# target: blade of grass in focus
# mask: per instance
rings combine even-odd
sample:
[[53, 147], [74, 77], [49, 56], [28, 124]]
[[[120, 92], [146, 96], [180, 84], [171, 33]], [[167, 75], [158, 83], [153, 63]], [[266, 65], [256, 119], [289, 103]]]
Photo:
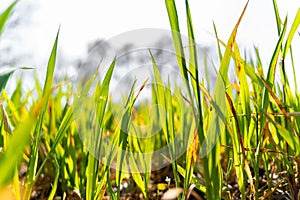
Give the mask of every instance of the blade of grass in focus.
[[[183, 78], [185, 82], [185, 84], [192, 107], [194, 107], [194, 99], [191, 92], [190, 84], [189, 80], [190, 80], [187, 67], [181, 39], [179, 23], [176, 6], [174, 0], [166, 0], [165, 2], [169, 17], [170, 24], [172, 31], [173, 43], [177, 58], [179, 67]], [[196, 51], [194, 43], [192, 23], [189, 9], [188, 2], [186, 2], [186, 6], [188, 22], [189, 38], [191, 45], [189, 49], [193, 52], [190, 52], [192, 61], [191, 67], [193, 67], [192, 72], [195, 78], [197, 77], [195, 73], [198, 73], [196, 63]], [[194, 84], [193, 83], [195, 91], [193, 92], [199, 96], [196, 97], [199, 102], [197, 108], [200, 108], [198, 111], [199, 117], [195, 112], [194, 114], [198, 121], [198, 128], [197, 132], [199, 137], [200, 142], [203, 142], [204, 138], [205, 138], [204, 133], [202, 122], [203, 119], [201, 117], [202, 115], [200, 103], [199, 98], [200, 93], [197, 86]], [[208, 163], [205, 156], [202, 160], [203, 167], [206, 175], [208, 175]], [[207, 192], [208, 198], [212, 198], [212, 190], [208, 189]], [[209, 177], [205, 176], [207, 183], [213, 181]]]
[[191, 14], [189, 5], [188, 0], [185, 1], [186, 6], [187, 24], [188, 29], [189, 47], [189, 71], [194, 78], [191, 78], [191, 82], [196, 100], [197, 104], [198, 112], [197, 114], [199, 119], [197, 130], [198, 128], [199, 135], [195, 134], [195, 130], [190, 130], [190, 136], [193, 141], [188, 149], [186, 157], [186, 176], [184, 182], [184, 191], [183, 196], [186, 196], [186, 192], [187, 192], [192, 180], [192, 176], [194, 172], [194, 164], [197, 159], [197, 154], [199, 139], [203, 142], [203, 125], [202, 120], [203, 122], [202, 111], [202, 101], [201, 97], [199, 84], [200, 82], [199, 77], [197, 48], [194, 33]]
[[154, 75], [155, 82], [154, 86], [156, 94], [157, 100], [158, 105], [162, 106], [163, 110], [164, 111], [159, 111], [159, 116], [160, 121], [163, 131], [164, 136], [166, 141], [169, 146], [169, 150], [170, 160], [172, 160], [172, 166], [175, 182], [176, 187], [179, 187], [179, 183], [180, 181], [177, 168], [177, 163], [175, 158], [176, 154], [176, 149], [174, 145], [175, 132], [174, 131], [174, 117], [173, 119], [174, 113], [172, 107], [172, 101], [170, 85], [166, 86], [163, 82], [159, 72], [158, 67], [151, 52], [150, 51], [151, 56]]
[[34, 183], [36, 179], [36, 172], [38, 169], [38, 152], [39, 146], [40, 136], [42, 132], [42, 128], [44, 121], [44, 119], [48, 104], [49, 96], [47, 96], [46, 95], [51, 93], [51, 90], [53, 81], [53, 77], [56, 59], [57, 46], [58, 42], [59, 30], [58, 30], [54, 44], [52, 50], [48, 63], [48, 64], [45, 83], [44, 82], [43, 96], [44, 96], [48, 97], [45, 100], [44, 104], [42, 107], [40, 115], [37, 121], [37, 122], [33, 136], [35, 140], [34, 144], [33, 145], [28, 168], [26, 178], [24, 197], [25, 200], [29, 199], [32, 189]]
[[14, 8], [18, 2], [18, 0], [14, 1], [14, 2], [10, 4], [10, 6], [3, 11], [0, 15], [0, 37], [2, 33], [4, 28], [7, 21], [11, 15], [13, 11]]
[[[115, 65], [115, 59], [114, 59], [109, 68], [106, 74], [102, 83], [98, 83], [96, 89], [95, 93], [96, 109], [96, 124], [98, 131], [96, 131], [97, 136], [95, 140], [90, 142], [98, 142], [100, 143], [95, 145], [95, 151], [93, 152], [96, 152], [102, 148], [103, 131], [104, 125], [103, 127], [104, 116], [108, 100], [109, 86], [109, 85]], [[98, 172], [99, 158], [94, 157], [97, 155], [91, 155], [93, 154], [89, 153], [88, 160], [88, 164], [86, 172], [87, 179], [86, 190], [86, 199], [88, 200], [92, 200], [95, 195], [96, 189], [96, 184], [98, 181], [97, 174]]]
[[[274, 84], [275, 75], [275, 71], [279, 55], [281, 46], [283, 41], [286, 29], [287, 23], [287, 18], [284, 23], [284, 27], [281, 33], [279, 38], [270, 63], [267, 75], [266, 81], [270, 88], [272, 89]], [[264, 89], [263, 102], [261, 110], [268, 110], [269, 100], [269, 93], [267, 88]], [[265, 120], [266, 120], [264, 116], [261, 116], [260, 121], [261, 126], [260, 131], [260, 136], [262, 136], [262, 132], [265, 124]], [[256, 148], [260, 148], [259, 146]]]

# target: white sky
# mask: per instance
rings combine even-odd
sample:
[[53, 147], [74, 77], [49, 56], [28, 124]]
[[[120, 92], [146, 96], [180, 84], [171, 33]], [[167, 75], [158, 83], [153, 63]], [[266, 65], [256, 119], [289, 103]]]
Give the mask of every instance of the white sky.
[[[77, 1], [65, 0], [38, 1], [32, 0], [22, 0], [19, 4], [15, 11], [21, 10], [24, 5], [36, 4], [35, 9], [30, 12], [31, 18], [30, 23], [13, 30], [19, 36], [17, 51], [33, 55], [33, 60], [27, 60], [25, 65], [44, 66], [47, 62], [58, 27], [61, 25], [61, 31], [59, 41], [59, 47], [65, 57], [70, 59], [74, 59], [83, 56], [85, 52], [87, 43], [97, 38], [103, 38], [108, 39], [114, 36], [133, 29], [146, 28], [155, 28], [170, 29], [166, 8], [163, 0], [94, 0]], [[196, 37], [197, 41], [214, 41], [213, 36], [208, 36], [207, 32], [213, 33], [212, 21], [216, 23], [219, 37], [226, 42], [247, 1], [243, 0], [189, 0]], [[259, 47], [262, 55], [262, 60], [267, 63], [271, 58], [275, 46], [277, 41], [277, 31], [275, 17], [271, 0], [250, 0], [248, 8], [239, 29], [237, 39], [238, 43], [242, 44], [251, 49], [254, 45]], [[284, 18], [287, 13], [289, 17], [289, 24], [288, 31], [294, 17], [300, 6], [300, 0], [277, 0], [281, 17]], [[186, 33], [185, 24], [185, 9], [184, 0], [176, 0], [179, 15], [183, 33]], [[293, 47], [300, 46], [300, 37], [296, 34]], [[7, 3], [0, 2], [0, 6], [3, 10], [3, 5]], [[300, 54], [295, 49], [294, 54]]]

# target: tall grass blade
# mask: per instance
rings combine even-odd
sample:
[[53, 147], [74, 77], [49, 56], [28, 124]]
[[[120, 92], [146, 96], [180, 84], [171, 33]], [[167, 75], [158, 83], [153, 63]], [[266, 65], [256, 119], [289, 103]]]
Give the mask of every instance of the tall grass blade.
[[282, 58], [284, 60], [289, 49], [290, 49], [291, 43], [295, 33], [297, 30], [299, 26], [300, 22], [300, 8], [299, 8], [293, 23], [290, 31], [287, 38], [286, 42], [284, 46]]
[[[284, 26], [279, 38], [274, 52], [270, 63], [267, 75], [266, 81], [269, 87], [272, 89], [274, 84], [275, 75], [275, 71], [279, 55], [282, 43], [283, 43], [284, 36], [286, 31], [287, 22], [287, 18], [284, 23]], [[263, 102], [261, 110], [266, 110], [268, 109], [269, 101], [269, 93], [267, 88], [265, 88], [263, 98]], [[260, 121], [261, 128], [260, 129], [260, 135], [263, 135], [261, 134], [264, 128], [265, 123], [265, 119], [266, 120], [264, 116], [261, 116]]]
[[273, 5], [275, 14], [277, 27], [278, 35], [279, 36], [281, 32], [281, 29], [282, 21], [280, 17], [278, 8], [277, 3], [277, 1], [275, 0], [273, 0]]
[[[173, 44], [180, 71], [185, 82], [185, 86], [187, 90], [189, 96], [192, 101], [192, 96], [190, 87], [189, 82], [188, 70], [186, 65], [186, 61], [183, 49], [182, 39], [181, 39], [179, 23], [176, 6], [174, 0], [165, 0], [166, 7], [168, 12], [169, 20], [172, 31], [172, 34]], [[194, 101], [191, 102], [194, 103]]]
[[223, 58], [222, 51], [221, 50], [219, 38], [217, 32], [216, 26], [214, 22], [213, 23], [213, 24], [215, 36], [217, 40], [218, 53], [220, 61], [221, 62]]
[[[217, 77], [216, 83], [213, 95], [213, 104], [212, 102], [213, 109], [209, 116], [209, 120], [210, 124], [207, 133], [207, 142], [201, 147], [201, 151], [205, 150], [210, 153], [208, 155], [208, 174], [205, 175], [210, 178], [205, 180], [211, 182], [206, 183], [208, 199], [221, 199], [222, 175], [220, 165], [218, 159], [220, 155], [220, 148], [218, 143], [216, 143], [218, 137], [225, 127], [224, 123], [225, 119], [224, 113], [226, 113], [226, 100], [225, 102], [226, 87], [229, 86], [228, 70], [232, 53], [232, 49], [234, 45], [237, 32], [240, 23], [245, 13], [249, 1], [248, 1], [238, 21], [235, 26], [227, 43], [224, 55], [220, 65], [219, 73]], [[231, 91], [228, 91], [230, 97], [231, 95]]]
[[[96, 156], [98, 151], [101, 150], [102, 146], [102, 135], [104, 126], [103, 124], [104, 118], [104, 114], [106, 109], [108, 98], [109, 88], [110, 82], [115, 65], [116, 59], [114, 59], [111, 64], [104, 78], [102, 83], [97, 85], [95, 93], [96, 109], [97, 126], [98, 132], [97, 130], [95, 134], [100, 134], [96, 136], [92, 136], [91, 140], [94, 140], [89, 142], [98, 144], [94, 145], [95, 150], [94, 151], [95, 155], [89, 154], [88, 159], [88, 164], [86, 172], [87, 179], [86, 190], [86, 199], [88, 200], [92, 200], [95, 195], [96, 190], [95, 189], [97, 181], [97, 175], [99, 162], [97, 157], [96, 159], [95, 156]], [[80, 96], [85, 96], [85, 94], [81, 94]]]
[[11, 3], [9, 7], [3, 11], [0, 15], [0, 36], [2, 33], [4, 28], [7, 21], [11, 15], [15, 6], [18, 2], [18, 0], [14, 1], [13, 3]]
[[58, 30], [54, 44], [52, 50], [48, 63], [46, 78], [45, 80], [43, 92], [43, 97], [47, 97], [45, 100], [44, 104], [42, 107], [41, 113], [39, 117], [35, 128], [34, 135], [35, 141], [32, 147], [32, 151], [31, 153], [26, 179], [24, 197], [25, 200], [30, 198], [31, 191], [34, 183], [36, 179], [36, 173], [38, 166], [38, 150], [40, 138], [40, 135], [42, 131], [42, 127], [44, 122], [44, 118], [48, 104], [49, 98], [52, 88], [53, 77], [56, 59], [57, 46], [58, 42], [59, 30]]
[[183, 195], [184, 197], [187, 191], [190, 186], [194, 169], [194, 163], [196, 160], [199, 141], [199, 138], [202, 142], [204, 138], [202, 108], [202, 101], [200, 93], [201, 90], [199, 85], [200, 83], [199, 76], [197, 50], [193, 27], [191, 14], [189, 5], [188, 0], [185, 1], [186, 6], [187, 24], [188, 29], [189, 47], [189, 71], [192, 77], [191, 82], [196, 100], [197, 106], [197, 112], [198, 118], [197, 125], [198, 125], [197, 129], [198, 135], [196, 134], [196, 130], [190, 130], [190, 137], [192, 140], [191, 145], [188, 149], [186, 159], [186, 165], [187, 172], [186, 170], [187, 175], [184, 181], [184, 191]]
[[117, 199], [120, 199], [120, 186], [122, 179], [123, 172], [123, 168], [125, 165], [124, 161], [125, 161], [127, 149], [128, 137], [129, 130], [132, 124], [131, 122], [133, 107], [138, 97], [145, 86], [148, 80], [146, 80], [142, 85], [139, 90], [136, 96], [134, 96], [134, 89], [136, 82], [137, 81], [134, 82], [126, 102], [125, 107], [121, 120], [121, 127], [117, 129], [116, 130], [114, 137], [116, 142], [114, 143], [118, 149], [117, 161], [117, 165], [118, 169], [116, 172], [116, 182], [118, 187], [117, 194]]

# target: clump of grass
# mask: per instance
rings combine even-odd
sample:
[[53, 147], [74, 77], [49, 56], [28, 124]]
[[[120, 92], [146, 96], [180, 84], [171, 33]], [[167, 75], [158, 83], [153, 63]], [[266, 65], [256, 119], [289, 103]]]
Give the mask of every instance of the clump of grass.
[[[246, 11], [247, 3], [226, 44], [219, 38], [214, 24], [220, 64], [214, 91], [211, 95], [201, 82], [199, 72], [201, 66], [196, 54], [197, 50], [189, 4], [185, 0], [189, 43], [189, 58], [184, 54], [175, 0], [165, 0], [171, 27], [174, 47], [181, 75], [184, 81], [182, 88], [178, 87], [172, 93], [170, 83], [163, 82], [154, 57], [150, 52], [155, 82], [152, 86], [152, 103], [141, 103], [138, 107], [134, 107], [136, 101], [147, 80], [135, 94], [135, 83], [121, 105], [111, 101], [109, 94], [109, 87], [115, 63], [114, 59], [103, 79], [93, 86], [97, 73], [75, 94], [78, 98], [72, 102], [72, 86], [62, 89], [68, 83], [53, 84], [58, 38], [57, 34], [48, 63], [46, 79], [42, 87], [36, 80], [37, 97], [32, 96], [30, 91], [24, 95], [21, 89], [22, 81], [19, 81], [15, 90], [10, 97], [4, 90], [10, 76], [15, 69], [0, 72], [0, 116], [1, 120], [0, 129], [0, 171], [3, 172], [0, 177], [0, 199], [16, 199], [53, 198], [68, 199], [73, 198], [96, 199], [105, 199], [108, 195], [112, 199], [119, 199], [129, 194], [137, 198], [153, 199], [161, 197], [161, 190], [175, 191], [175, 198], [182, 199], [192, 196], [196, 198], [219, 199], [251, 198], [258, 199], [275, 198], [279, 190], [285, 190], [292, 198], [297, 199], [299, 192], [300, 146], [299, 123], [300, 98], [296, 81], [293, 92], [286, 74], [286, 67], [295, 68], [291, 44], [300, 22], [300, 9], [290, 29], [287, 31], [287, 19], [281, 20], [276, 2], [273, 0], [278, 32], [278, 40], [268, 67], [264, 67], [261, 62], [258, 48], [253, 58], [247, 59], [241, 56], [238, 45], [235, 39], [243, 16]], [[144, 115], [148, 108], [156, 104], [164, 107], [165, 113], [158, 109], [153, 111], [157, 124], [163, 125], [159, 134], [147, 139], [138, 139], [137, 135], [153, 131], [154, 127], [143, 129], [134, 125], [148, 120]], [[151, 171], [153, 153], [158, 144], [169, 145], [168, 154], [162, 157], [170, 161], [170, 169], [167, 173], [162, 169], [157, 172], [166, 176], [162, 177]], [[179, 137], [189, 145], [183, 155], [173, 161], [177, 150], [172, 141]], [[16, 0], [0, 16], [0, 33], [17, 2]], [[95, 134], [82, 141], [78, 132], [87, 130], [96, 120]], [[120, 126], [115, 123], [112, 107], [123, 107]], [[232, 61], [234, 66], [236, 79], [232, 83], [228, 77], [228, 68]], [[100, 162], [98, 155], [102, 155], [98, 150], [111, 149], [105, 156], [106, 162]], [[280, 68], [282, 84], [275, 81], [276, 67]], [[85, 115], [81, 109], [89, 109], [94, 106], [93, 115]], [[86, 149], [86, 143], [94, 143], [93, 149]], [[90, 104], [83, 98], [88, 95], [92, 98]], [[82, 123], [79, 127], [79, 121], [73, 118], [79, 114]], [[286, 66], [289, 53], [292, 66]], [[109, 167], [114, 163], [118, 166], [114, 170]], [[180, 90], [184, 88], [187, 92], [185, 97]], [[111, 144], [105, 142], [105, 137], [110, 138]], [[166, 185], [164, 177], [170, 177]], [[267, 70], [266, 77], [262, 70]], [[19, 173], [24, 170], [25, 176]], [[43, 185], [43, 191], [38, 188]]]

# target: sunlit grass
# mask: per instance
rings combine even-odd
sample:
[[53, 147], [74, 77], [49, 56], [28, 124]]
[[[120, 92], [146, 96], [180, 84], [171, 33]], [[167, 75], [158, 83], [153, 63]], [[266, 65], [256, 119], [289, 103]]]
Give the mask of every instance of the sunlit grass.
[[[73, 87], [64, 82], [57, 85], [53, 83], [59, 30], [49, 58], [45, 82], [42, 86], [36, 81], [37, 97], [33, 97], [30, 92], [23, 95], [21, 79], [10, 96], [5, 92], [5, 87], [11, 75], [16, 69], [12, 68], [7, 71], [0, 71], [0, 128], [1, 132], [0, 137], [0, 198], [30, 199], [32, 193], [38, 190], [36, 186], [41, 185], [45, 188], [40, 197], [51, 199], [60, 196], [62, 200], [76, 195], [86, 199], [101, 199], [108, 196], [112, 199], [120, 199], [122, 195], [123, 180], [127, 180], [129, 190], [138, 190], [145, 199], [153, 199], [155, 193], [157, 198], [161, 197], [160, 190], [170, 190], [175, 187], [180, 189], [176, 194], [177, 199], [184, 199], [191, 195], [199, 199], [202, 192], [207, 199], [217, 199], [248, 198], [261, 199], [272, 198], [272, 194], [279, 188], [287, 190], [295, 198], [299, 195], [300, 145], [300, 98], [296, 82], [292, 88], [285, 70], [289, 67], [296, 71], [291, 44], [300, 23], [300, 9], [297, 14], [290, 29], [287, 28], [287, 19], [281, 20], [275, 0], [273, 2], [278, 32], [278, 40], [274, 47], [273, 55], [268, 66], [262, 66], [258, 48], [251, 59], [243, 57], [235, 40], [239, 25], [247, 8], [246, 4], [226, 44], [218, 37], [217, 28], [214, 24], [220, 64], [214, 90], [210, 94], [199, 77], [200, 66], [196, 56], [197, 49], [190, 9], [186, 0], [186, 9], [189, 44], [189, 58], [184, 54], [180, 31], [179, 18], [174, 0], [165, 0], [171, 27], [174, 47], [184, 85], [177, 86], [172, 93], [170, 82], [163, 82], [154, 57], [150, 52], [155, 83], [152, 86], [152, 102], [142, 103], [135, 107], [135, 103], [148, 80], [138, 88], [133, 84], [123, 103], [112, 102], [108, 91], [115, 64], [114, 59], [103, 79], [93, 86], [94, 76], [78, 91], [72, 91]], [[169, 157], [165, 155], [159, 155], [171, 163], [172, 180], [156, 182], [151, 173], [153, 152], [162, 145], [169, 145], [168, 152]], [[149, 111], [149, 107], [159, 104], [165, 112], [154, 108], [152, 114], [156, 124], [163, 126], [157, 135], [141, 140], [136, 136], [152, 132], [157, 127], [142, 128], [138, 125], [149, 121], [145, 113]], [[177, 158], [176, 153], [178, 147], [172, 143], [177, 136], [189, 145], [184, 154]], [[16, 2], [0, 14], [0, 32], [1, 32]], [[96, 121], [99, 126], [94, 127], [97, 134], [87, 137], [85, 142], [77, 132], [86, 131]], [[123, 108], [119, 127], [114, 119], [113, 108]], [[95, 111], [92, 116], [81, 111], [90, 109], [92, 105], [83, 98], [90, 94]], [[228, 77], [230, 64], [234, 65], [235, 80], [231, 82]], [[105, 151], [105, 162], [96, 156], [102, 155], [100, 151]], [[25, 176], [18, 173], [25, 164]], [[275, 75], [281, 77], [281, 82], [275, 82]], [[84, 146], [91, 143], [94, 149], [88, 149]], [[109, 138], [112, 143], [108, 145], [103, 138]], [[286, 64], [287, 59], [291, 59], [292, 67]], [[280, 68], [280, 75], [276, 74], [276, 68]], [[186, 92], [186, 97], [181, 93], [183, 88]], [[293, 77], [296, 81], [297, 76], [294, 71]], [[232, 184], [237, 184], [237, 188], [233, 188]], [[261, 179], [266, 182], [262, 186]], [[117, 167], [111, 170], [113, 164]]]

